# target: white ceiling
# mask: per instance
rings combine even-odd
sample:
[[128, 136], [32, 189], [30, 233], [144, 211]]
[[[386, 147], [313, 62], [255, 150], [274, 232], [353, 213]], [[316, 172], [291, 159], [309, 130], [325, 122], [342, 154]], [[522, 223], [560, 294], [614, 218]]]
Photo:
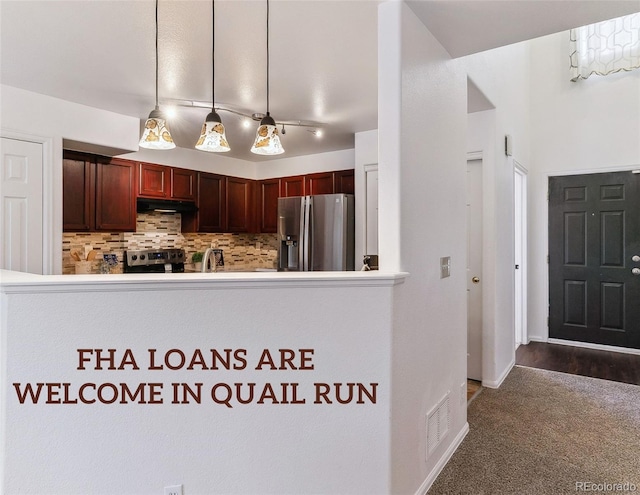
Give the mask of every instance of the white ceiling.
[[[0, 0], [0, 83], [144, 119], [154, 107], [154, 0], [62, 0], [26, 1]], [[309, 121], [325, 124], [321, 140], [303, 128], [289, 126], [282, 140], [288, 157], [354, 147], [354, 132], [377, 128], [377, 0], [271, 0], [270, 111], [277, 121]], [[500, 0], [422, 0], [408, 3], [453, 57], [460, 56], [640, 10], [640, 0]], [[216, 105], [250, 113], [266, 111], [266, 2], [250, 0], [216, 0]], [[159, 101], [211, 102], [211, 2], [204, 0], [159, 0]], [[193, 147], [209, 108], [178, 107], [178, 117], [170, 122], [176, 145], [187, 148]], [[221, 112], [232, 151], [227, 155], [252, 161], [268, 159], [249, 153], [257, 124], [245, 129], [239, 116]]]

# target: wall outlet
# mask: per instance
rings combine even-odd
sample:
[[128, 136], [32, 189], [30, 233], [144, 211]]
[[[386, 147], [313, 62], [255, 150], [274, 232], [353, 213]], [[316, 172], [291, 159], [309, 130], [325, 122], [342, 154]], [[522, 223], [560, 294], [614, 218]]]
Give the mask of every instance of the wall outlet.
[[183, 495], [183, 485], [174, 485], [170, 486], [165, 486], [164, 489], [164, 495]]

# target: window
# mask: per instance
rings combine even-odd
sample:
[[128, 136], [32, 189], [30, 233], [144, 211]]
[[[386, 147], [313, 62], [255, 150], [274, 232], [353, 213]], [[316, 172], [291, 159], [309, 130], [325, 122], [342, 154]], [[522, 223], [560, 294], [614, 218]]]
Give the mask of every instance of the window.
[[629, 71], [640, 67], [640, 12], [630, 15], [570, 30], [570, 40], [571, 80], [575, 81], [581, 78], [587, 79], [591, 74], [606, 75], [621, 71]]

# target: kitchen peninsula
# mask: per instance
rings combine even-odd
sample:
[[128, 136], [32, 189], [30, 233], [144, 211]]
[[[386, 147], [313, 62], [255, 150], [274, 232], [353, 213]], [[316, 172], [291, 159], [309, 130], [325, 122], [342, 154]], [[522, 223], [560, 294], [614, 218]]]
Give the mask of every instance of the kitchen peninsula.
[[[2, 404], [6, 492], [91, 493], [107, 492], [148, 493], [150, 488], [182, 483], [187, 493], [283, 493], [295, 485], [297, 492], [384, 493], [390, 488], [390, 445], [392, 300], [400, 294], [406, 274], [377, 272], [318, 272], [94, 275], [62, 276], [0, 271]], [[196, 350], [221, 356], [216, 370], [207, 359], [193, 359]], [[162, 367], [149, 364], [150, 350], [161, 359]], [[140, 469], [147, 465], [155, 465], [157, 470]], [[255, 383], [256, 396], [248, 394]]]

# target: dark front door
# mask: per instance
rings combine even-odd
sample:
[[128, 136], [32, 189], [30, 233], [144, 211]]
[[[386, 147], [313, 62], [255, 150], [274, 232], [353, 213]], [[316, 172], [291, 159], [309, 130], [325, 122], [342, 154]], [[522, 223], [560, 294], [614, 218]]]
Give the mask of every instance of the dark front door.
[[553, 338], [631, 348], [640, 348], [640, 175], [629, 172], [610, 173], [575, 176], [549, 177], [549, 336]]

